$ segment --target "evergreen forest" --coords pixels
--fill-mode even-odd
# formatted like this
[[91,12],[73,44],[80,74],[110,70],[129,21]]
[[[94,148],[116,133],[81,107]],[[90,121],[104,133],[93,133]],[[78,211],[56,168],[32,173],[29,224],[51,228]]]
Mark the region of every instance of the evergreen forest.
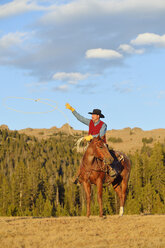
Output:
[[[78,186],[73,184],[71,179],[75,174],[79,166],[82,157],[82,153],[78,153],[75,148],[75,143],[78,137],[69,136],[61,132],[45,140],[40,140],[32,136],[28,136],[24,134],[20,134],[16,131],[4,130],[0,130],[0,216],[41,216],[45,217],[54,216],[80,216],[86,214],[86,204],[85,193],[82,186]],[[132,168],[128,187],[128,191],[125,209],[125,214],[165,214],[165,141],[164,144],[156,143],[152,149],[145,144],[143,148],[133,154],[128,154],[132,164]],[[111,186],[104,185],[103,192],[103,198],[104,214],[110,215],[114,214],[118,214],[119,208],[119,203],[116,194]],[[92,190],[91,214],[98,215],[99,209],[97,201],[96,187],[93,184]]]

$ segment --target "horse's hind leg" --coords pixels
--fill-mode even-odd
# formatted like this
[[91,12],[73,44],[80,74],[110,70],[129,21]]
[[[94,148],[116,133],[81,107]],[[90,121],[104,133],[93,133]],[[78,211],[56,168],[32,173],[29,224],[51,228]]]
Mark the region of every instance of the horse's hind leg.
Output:
[[115,190],[119,198],[120,202],[120,210],[119,215],[122,216],[123,216],[124,210],[124,199],[121,187],[120,185],[119,185],[115,187],[114,185],[114,190]]
[[123,216],[124,212],[124,206],[126,198],[127,182],[126,182],[123,180],[120,185],[119,185],[115,187],[115,185],[113,186],[115,191],[116,191],[117,194],[119,198],[120,202],[120,210],[119,215],[122,216]]
[[90,183],[86,182],[83,182],[84,189],[86,194],[87,206],[87,217],[91,216],[90,215],[90,208],[91,194],[91,187]]
[[[124,212],[124,207],[126,199],[127,192],[127,188],[128,184],[129,174],[127,178],[126,176],[126,178],[122,180],[121,186],[122,194],[122,204],[124,205],[120,206],[120,211],[122,214],[119,215],[122,216],[123,215],[122,211]],[[122,208],[123,206],[123,210]]]
[[101,180],[98,180],[97,185],[97,197],[99,205],[100,213],[100,217],[103,217],[103,211],[102,196],[102,191],[103,187],[102,182]]
[[124,206],[126,198],[127,188],[128,184],[128,180],[123,180],[122,183],[121,188],[122,186],[122,190],[123,202],[123,206]]

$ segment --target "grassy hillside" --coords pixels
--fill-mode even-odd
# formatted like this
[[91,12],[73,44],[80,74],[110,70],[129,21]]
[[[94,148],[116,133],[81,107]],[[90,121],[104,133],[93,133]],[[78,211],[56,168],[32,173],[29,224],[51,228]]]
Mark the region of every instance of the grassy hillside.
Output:
[[[10,131],[4,127],[0,129],[0,215],[6,216],[59,216],[68,215],[72,216],[79,215],[85,215],[86,211],[86,204],[85,195],[82,186],[78,187],[71,182],[71,179],[79,167],[82,156],[74,147],[79,134],[71,135],[63,131],[58,132],[52,135],[48,138],[43,139],[15,131]],[[125,214],[151,213],[153,214],[157,213],[161,214],[165,212],[165,142],[152,144],[154,142],[152,137],[144,137],[143,140],[144,145],[140,151],[128,155],[132,163],[131,174],[128,187],[128,195],[125,208]],[[105,185],[103,191],[104,214],[114,214],[119,212],[119,205],[113,189]],[[92,215],[98,215],[98,208],[96,187],[92,186],[92,198],[91,211]],[[110,142],[115,145],[122,144],[122,139],[117,136],[110,136]],[[45,134],[39,134],[40,137]],[[136,135],[134,132],[131,136]],[[80,135],[84,134],[81,131]]]
[[[145,131],[139,128],[123,128],[125,129],[117,130],[108,130],[107,133],[107,142],[109,146],[114,148],[114,149],[122,151],[126,153],[133,153],[137,150],[140,150],[143,146],[145,142],[149,147],[153,147],[155,143],[159,142],[162,143],[165,141],[165,129],[157,129],[153,130]],[[77,135],[77,138],[88,134],[86,132],[79,130],[75,130],[71,128],[67,123],[60,128],[53,127],[49,129],[33,129],[29,128],[21,130],[19,130],[19,133],[25,133],[25,134],[34,136],[40,139],[46,139],[50,137],[55,137],[58,133],[69,134],[74,136]]]

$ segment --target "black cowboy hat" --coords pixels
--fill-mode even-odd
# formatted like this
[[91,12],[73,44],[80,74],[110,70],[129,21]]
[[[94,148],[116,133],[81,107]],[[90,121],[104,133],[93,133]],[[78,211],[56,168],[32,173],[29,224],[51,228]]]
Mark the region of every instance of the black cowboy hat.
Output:
[[88,112],[88,114],[95,114],[100,116],[100,118],[104,118],[106,117],[102,114],[100,109],[93,109],[93,112]]

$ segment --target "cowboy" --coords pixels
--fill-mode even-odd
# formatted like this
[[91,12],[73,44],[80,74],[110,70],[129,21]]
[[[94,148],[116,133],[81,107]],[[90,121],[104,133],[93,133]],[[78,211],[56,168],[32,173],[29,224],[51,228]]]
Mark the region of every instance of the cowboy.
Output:
[[100,120],[100,118],[104,118],[104,115],[102,114],[100,109],[94,109],[93,112],[91,112],[87,113],[92,115],[92,119],[89,119],[82,116],[68,103],[65,104],[66,108],[72,111],[73,115],[81,122],[89,126],[89,129],[88,136],[86,136],[83,138],[87,141],[88,141],[92,140],[95,137],[100,136],[104,141],[106,144],[106,140],[105,136],[107,128],[107,126],[104,122]]
[[[89,112],[87,113],[92,115],[92,119],[89,119],[82,116],[68,103],[65,104],[66,108],[72,111],[73,115],[81,122],[89,126],[89,129],[88,136],[86,136],[83,138],[87,141],[91,141],[94,137],[96,137],[100,136],[104,141],[106,144],[106,136],[107,126],[104,122],[99,119],[101,118],[105,118],[103,114],[102,114],[100,109],[93,109],[93,112]],[[112,163],[110,166],[111,166],[115,177],[118,175],[118,171],[116,171],[112,164],[113,164],[113,160]],[[75,182],[77,182],[78,174],[76,178],[75,177]]]

